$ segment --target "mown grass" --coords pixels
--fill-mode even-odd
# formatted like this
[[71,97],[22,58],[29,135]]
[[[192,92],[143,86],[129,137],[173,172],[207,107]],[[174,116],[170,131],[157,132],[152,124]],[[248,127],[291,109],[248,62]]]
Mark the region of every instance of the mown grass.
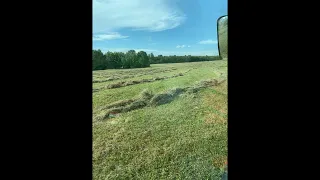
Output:
[[[221,179],[223,164],[227,158],[227,81],[219,86],[203,89],[194,96],[190,95],[179,97],[170,103],[154,107],[147,107],[121,114],[119,117],[93,123],[93,179]],[[99,113],[98,109],[119,100],[129,99],[138,95],[144,89],[148,89],[156,93],[176,87],[181,87],[194,84],[198,81],[221,76],[226,76],[227,70],[227,61],[216,61],[210,62],[152,65],[153,68],[177,67],[177,72],[185,70],[191,67],[196,68],[189,72],[187,75],[166,80],[112,89],[108,89],[93,93],[94,112]]]
[[[161,81],[157,81],[149,83],[138,84],[133,86],[128,86],[115,89],[105,89],[98,92],[93,93],[93,108],[95,109],[100,106],[108,104],[118,100],[131,98],[140,93],[142,90],[147,88],[151,90],[156,93],[170,88],[191,85],[198,81],[209,78],[212,78],[220,76],[220,72],[226,74],[226,61],[225,60],[221,61],[206,62],[188,63],[162,64],[152,65],[152,68],[165,67],[175,67],[179,69],[171,73],[160,74],[148,75],[148,77],[142,76],[143,77],[125,79],[127,80],[125,81],[141,79],[146,79],[152,77],[156,77],[167,76],[181,72],[184,72],[191,68],[198,68],[192,70],[185,75],[180,77],[165,80]],[[93,88],[103,87],[111,83],[117,82],[122,80],[120,80],[101,83],[94,83]],[[142,72],[144,69],[141,69]]]

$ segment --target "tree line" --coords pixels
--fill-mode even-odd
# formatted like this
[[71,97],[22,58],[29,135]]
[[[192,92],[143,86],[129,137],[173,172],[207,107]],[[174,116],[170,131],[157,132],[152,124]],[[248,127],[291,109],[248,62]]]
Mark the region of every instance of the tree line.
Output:
[[177,63],[192,62],[209,61],[219,60],[222,59],[218,56],[190,56],[192,55],[178,56],[175,55],[171,56],[165,56],[159,55],[156,57],[151,53],[149,56],[151,65],[152,64],[170,63]]
[[190,56],[192,55],[184,56],[161,56],[163,55],[154,56],[153,53],[147,55],[147,53],[143,51],[139,51],[137,54],[134,50],[130,50],[126,53],[120,52],[107,52],[104,55],[100,49],[98,50],[92,50],[92,70],[116,69],[125,68],[123,69],[132,68],[139,68],[150,67],[150,64],[169,63],[180,63],[187,62],[210,61],[222,59],[218,56]]

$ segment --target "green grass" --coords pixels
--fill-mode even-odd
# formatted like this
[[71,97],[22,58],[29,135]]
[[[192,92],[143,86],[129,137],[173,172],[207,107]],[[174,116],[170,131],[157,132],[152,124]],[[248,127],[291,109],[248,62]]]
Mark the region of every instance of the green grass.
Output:
[[[154,107],[147,107],[121,114],[119,117],[93,123],[93,179],[220,179],[222,173],[221,169],[225,160],[227,159],[227,81],[219,86],[206,88],[195,94],[195,97],[190,95],[179,97],[170,103]],[[184,76],[158,81],[113,89],[108,89],[102,90],[93,94],[93,109],[94,113],[100,113],[98,109],[116,101],[127,99],[138,96],[143,89],[148,89],[158,93],[176,87],[182,87],[192,85],[199,81],[207,79],[216,78],[220,76],[226,76],[227,70],[227,61],[223,60],[221,61],[189,63],[151,65],[151,68],[164,68],[175,67],[178,69],[169,73],[183,72],[191,68],[197,68],[192,70]],[[106,73],[117,73],[117,70],[106,70],[98,72],[101,74]],[[165,73],[146,75],[146,76],[159,77]],[[140,73],[149,68],[145,68],[135,72]],[[104,83],[96,83],[104,85],[111,82]],[[141,79],[146,77],[138,77]]]

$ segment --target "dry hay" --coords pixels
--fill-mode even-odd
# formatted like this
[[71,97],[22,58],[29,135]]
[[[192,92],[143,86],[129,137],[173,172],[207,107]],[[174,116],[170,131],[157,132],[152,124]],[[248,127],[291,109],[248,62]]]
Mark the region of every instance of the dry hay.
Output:
[[157,77],[152,80],[156,80],[154,81],[158,80],[161,80],[165,78],[162,77]]
[[219,79],[221,80],[214,79],[210,79],[208,80],[204,80],[197,83],[193,86],[191,87],[187,87],[186,93],[190,94],[198,92],[200,89],[213,86],[216,86],[226,81],[226,79]]
[[205,87],[214,86],[218,85],[218,80],[214,79],[210,80],[205,80],[201,81],[196,85],[199,87]]
[[155,80],[151,79],[142,79],[141,82],[153,82]]
[[108,118],[109,114],[106,113],[108,112],[101,112],[101,113],[97,115],[94,117],[93,116],[93,121],[101,121],[107,118]]
[[112,84],[107,85],[106,88],[109,89],[118,88],[126,86],[138,84],[142,83],[153,82],[155,81],[167,79],[181,76],[185,76],[184,75],[183,73],[179,73],[170,77],[165,76],[163,77],[156,77],[151,79],[147,79],[137,80],[125,82],[124,81]]
[[121,85],[120,87],[128,86],[137,84],[141,83],[141,81],[135,80],[131,81],[129,81],[122,84]]
[[140,82],[141,81],[133,80],[132,83],[135,84],[139,84]]
[[150,101],[150,104],[153,106],[155,106],[168,103],[172,101],[173,100],[173,96],[170,94],[164,93],[160,93],[162,94],[158,94],[153,97]]
[[98,121],[100,121],[110,118],[110,115],[114,117],[115,115],[119,114],[124,111],[124,107],[117,107],[109,109],[103,113],[98,115],[99,116],[96,116],[95,120]]
[[125,82],[124,85],[125,86],[133,85],[135,84],[131,81],[127,81],[129,82]]
[[98,92],[100,90],[98,89],[92,89],[93,92]]
[[144,100],[140,99],[136,100],[131,103],[130,104],[118,107],[113,107],[115,108],[108,109],[103,113],[100,114],[95,117],[95,120],[99,121],[114,117],[118,116],[120,113],[127,112],[138,109],[140,109],[148,105],[148,102]]
[[133,102],[127,106],[123,109],[123,112],[126,112],[142,108],[148,105],[148,104],[149,103],[144,100],[139,99],[139,100]]
[[107,85],[107,89],[118,88],[123,86],[126,82],[120,82],[116,83]]
[[[105,79],[99,80],[93,80],[93,83],[101,83],[105,82],[110,81],[121,79],[125,79],[137,77],[142,76],[140,75],[133,75],[129,74],[129,75],[119,76],[121,77],[115,76],[109,77]],[[117,73],[119,74],[121,75],[121,73]]]
[[186,90],[186,88],[173,88],[169,90],[168,93],[175,97],[176,96],[180,94]]
[[[125,72],[118,72],[118,75],[122,75],[123,76],[99,76],[102,77],[107,77],[107,79],[97,80],[93,80],[93,83],[99,83],[116,80],[120,79],[124,79],[138,77],[151,74],[166,72],[171,72],[172,70],[176,70],[176,68],[172,69],[168,69],[162,70],[164,69],[157,70],[150,70],[144,73],[136,74],[137,75],[131,74],[131,71]],[[156,77],[156,78],[145,80],[147,79],[142,80],[142,82],[152,82],[152,80],[160,80],[170,78],[170,77],[162,78]],[[175,75],[171,77],[173,77],[183,76],[183,73],[180,73]],[[190,71],[189,69],[188,71],[184,73],[186,73]],[[131,85],[133,84],[129,83],[127,84]],[[122,74],[126,73],[126,75],[124,75]],[[117,87],[117,85],[113,85],[116,87]],[[94,75],[94,77],[98,77],[96,76]],[[116,82],[115,84],[117,84]],[[111,86],[113,86],[112,84]]]
[[99,83],[104,81],[102,80],[94,80],[91,82],[95,83]]
[[93,119],[100,121],[98,120],[104,120],[109,118],[116,117],[119,113],[128,112],[133,110],[140,109],[151,104],[156,105],[158,105],[170,102],[173,98],[175,96],[179,93],[182,92],[180,88],[176,88],[163,95],[162,94],[154,95],[153,95],[152,91],[151,91],[147,89],[144,90],[140,93],[138,98],[134,99],[124,100],[118,101],[100,109],[101,110],[108,109],[102,113],[98,115]]
[[153,96],[153,94],[151,90],[145,89],[140,93],[139,97],[135,99],[121,100],[108,105],[102,108],[99,109],[102,110],[107,110],[102,113],[96,116],[94,119],[100,121],[98,120],[103,120],[109,118],[115,117],[119,115],[120,113],[127,112],[138,109],[142,108],[148,105],[150,100]]
[[104,109],[108,109],[122,106],[125,106],[133,102],[135,100],[131,99],[127,99],[129,100],[121,100],[108,105],[109,106],[104,107]]
[[111,81],[116,80],[121,78],[118,77],[108,77],[107,79],[101,80],[93,80],[93,83],[101,83],[109,81]]
[[218,79],[218,85],[219,85],[227,81],[227,78],[225,77]]
[[152,91],[148,90],[149,89],[144,89],[140,94],[140,99],[147,100],[149,100],[154,96]]
[[183,88],[174,88],[165,93],[162,93],[154,95],[150,101],[150,105],[153,106],[155,106],[169,103],[170,102],[177,96],[186,90]]
[[187,88],[187,91],[185,91],[189,94],[195,93],[199,91],[201,89],[198,87],[191,87]]
[[102,114],[98,115],[95,119],[99,120],[103,120],[109,118],[116,117],[119,113],[128,112],[133,110],[140,109],[147,106],[156,106],[165,104],[169,103],[174,100],[175,97],[182,95],[186,95],[190,96],[194,98],[198,98],[197,97],[194,93],[198,92],[200,89],[211,86],[216,86],[220,84],[226,80],[224,79],[223,79],[219,81],[215,79],[209,79],[211,80],[206,80],[198,82],[195,86],[189,87],[179,88],[175,88],[168,90],[168,91],[157,94],[154,95],[152,91],[145,89],[140,93],[138,97],[134,99],[124,100],[118,101],[107,106],[102,109],[108,109]]
[[109,115],[110,113],[115,114],[121,113],[124,109],[124,107],[117,107],[109,109],[106,111],[108,113],[105,113]]

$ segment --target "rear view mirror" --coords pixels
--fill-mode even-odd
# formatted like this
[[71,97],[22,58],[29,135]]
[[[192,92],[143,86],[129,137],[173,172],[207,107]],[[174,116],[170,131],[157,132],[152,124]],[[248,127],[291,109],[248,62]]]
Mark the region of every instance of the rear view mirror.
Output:
[[224,59],[227,59],[228,57],[228,17],[227,15],[225,16],[221,16],[217,21],[217,28],[218,40],[218,44],[219,56]]

